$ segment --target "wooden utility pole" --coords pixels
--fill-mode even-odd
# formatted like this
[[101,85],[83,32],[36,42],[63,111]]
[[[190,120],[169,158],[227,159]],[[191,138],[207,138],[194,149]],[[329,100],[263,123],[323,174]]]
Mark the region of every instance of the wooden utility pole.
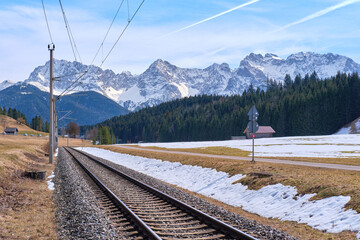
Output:
[[50,44],[48,45],[48,49],[50,52],[50,99],[49,104],[50,108],[49,113],[49,139],[50,143],[49,150],[49,163],[51,164],[53,163],[54,151],[54,107],[53,88],[53,51],[55,50],[55,46],[54,44]]

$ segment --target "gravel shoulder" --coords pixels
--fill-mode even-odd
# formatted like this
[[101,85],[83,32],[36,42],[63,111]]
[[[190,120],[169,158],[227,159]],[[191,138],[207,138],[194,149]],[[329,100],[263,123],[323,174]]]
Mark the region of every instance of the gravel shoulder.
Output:
[[116,230],[112,229],[111,225],[107,219],[102,213],[96,201],[95,196],[79,168],[70,158],[63,148],[60,148],[56,167],[55,168],[55,176],[53,180],[55,187],[54,195],[57,208],[55,215],[57,221],[59,238],[63,239],[118,239]]

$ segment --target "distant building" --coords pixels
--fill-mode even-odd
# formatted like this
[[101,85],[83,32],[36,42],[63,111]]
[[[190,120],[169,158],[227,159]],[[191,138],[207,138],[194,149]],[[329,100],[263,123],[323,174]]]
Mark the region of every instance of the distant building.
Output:
[[[259,126],[259,128],[257,132],[255,134],[255,138],[268,138],[272,137],[275,132],[272,128],[271,126]],[[246,138],[248,138],[248,139],[252,138],[252,134],[248,132],[248,129],[246,128],[243,133],[246,134]]]
[[16,135],[18,133],[18,129],[16,128],[7,128],[9,127],[5,128],[4,133],[5,131],[6,135]]

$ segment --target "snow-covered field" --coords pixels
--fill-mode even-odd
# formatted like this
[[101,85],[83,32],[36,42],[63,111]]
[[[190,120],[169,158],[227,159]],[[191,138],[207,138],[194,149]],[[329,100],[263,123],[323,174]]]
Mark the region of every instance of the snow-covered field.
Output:
[[[353,210],[345,210],[344,205],[350,200],[350,196],[337,196],[315,201],[308,201],[315,194],[309,194],[295,197],[297,193],[297,189],[293,187],[280,184],[266,186],[259,190],[250,190],[245,186],[239,183],[235,184],[232,183],[240,179],[245,176],[240,174],[230,177],[226,172],[219,172],[213,169],[205,168],[198,166],[185,165],[160,160],[122,154],[96,148],[77,148],[92,154],[98,156],[169,183],[213,198],[233,206],[241,207],[245,210],[270,218],[278,218],[282,220],[296,221],[300,223],[304,223],[314,228],[334,233],[340,232],[345,230],[360,231],[360,215]],[[325,141],[317,138],[307,142],[319,142],[323,143]],[[292,138],[294,142],[292,144],[303,141],[301,138]],[[327,142],[331,142],[335,146],[336,141],[327,139]],[[350,145],[351,141],[349,139],[343,141]],[[277,138],[278,144],[282,141]],[[185,143],[181,143],[178,145],[185,145]],[[214,147],[216,143],[212,142]],[[284,140],[285,143],[289,141]]]
[[[272,157],[311,157],[334,158],[360,157],[360,134],[347,134],[345,135],[311,136],[301,137],[292,137],[270,138],[255,139],[255,156]],[[139,144],[140,146],[145,147],[153,146],[165,148],[199,148],[214,147],[218,146],[223,147],[237,148],[246,151],[252,151],[252,139],[247,140],[212,141],[202,142],[186,142],[164,143],[147,143]]]

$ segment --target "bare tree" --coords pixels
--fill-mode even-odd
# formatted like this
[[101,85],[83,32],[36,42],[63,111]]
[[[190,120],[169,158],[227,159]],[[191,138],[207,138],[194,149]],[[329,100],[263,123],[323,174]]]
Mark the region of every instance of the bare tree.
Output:
[[20,126],[22,124],[25,125],[26,124],[26,120],[23,118],[18,118],[17,120]]
[[65,128],[61,128],[61,134],[62,136],[66,135],[66,129]]
[[75,135],[79,135],[80,131],[80,127],[74,122],[70,122],[67,126],[66,128],[69,135],[69,136],[74,138],[75,137],[77,136]]

